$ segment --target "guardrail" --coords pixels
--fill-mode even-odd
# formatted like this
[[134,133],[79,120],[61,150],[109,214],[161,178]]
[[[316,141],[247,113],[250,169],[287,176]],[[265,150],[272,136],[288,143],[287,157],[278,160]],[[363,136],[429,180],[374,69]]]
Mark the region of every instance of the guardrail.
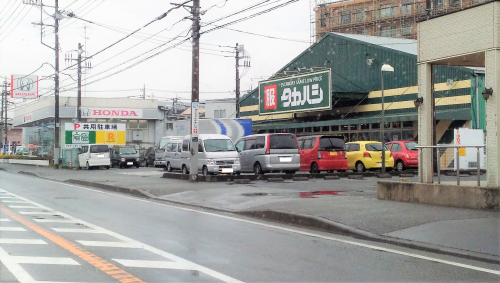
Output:
[[[442,148],[477,148],[477,186],[480,186],[480,176],[481,178],[480,169],[480,148],[484,148],[486,145],[438,145],[432,146],[415,146],[419,151],[419,181],[422,182],[421,178],[423,176],[421,170],[422,166],[421,158],[422,154],[422,149],[426,148],[437,149],[437,172],[438,184],[440,184],[440,154],[439,150]],[[459,154],[459,150],[457,150],[455,160],[457,175],[457,185],[460,185],[460,165],[459,161],[460,159]]]

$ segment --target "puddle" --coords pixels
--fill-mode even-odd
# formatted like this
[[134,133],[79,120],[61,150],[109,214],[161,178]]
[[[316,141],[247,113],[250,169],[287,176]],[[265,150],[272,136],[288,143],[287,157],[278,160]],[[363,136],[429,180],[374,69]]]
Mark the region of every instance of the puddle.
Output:
[[300,198],[315,198],[319,196],[326,196],[324,195],[331,196],[346,196],[342,194],[339,194],[346,191],[314,191],[312,192],[300,192]]

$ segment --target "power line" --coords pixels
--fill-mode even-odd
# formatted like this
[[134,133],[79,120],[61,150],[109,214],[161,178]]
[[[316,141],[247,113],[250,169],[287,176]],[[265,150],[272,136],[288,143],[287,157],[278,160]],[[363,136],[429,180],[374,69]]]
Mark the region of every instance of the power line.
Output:
[[33,7],[34,6],[31,6],[26,13],[21,19],[14,27],[4,38],[0,40],[0,42],[4,41],[16,28],[24,19],[29,13]]
[[[15,0],[7,11],[5,15],[4,16],[4,17],[9,14],[10,10],[15,6]],[[7,19],[4,24],[9,20]],[[2,27],[4,26],[0,26],[0,30]],[[18,6],[19,8],[20,3]],[[7,6],[6,4],[5,8]],[[12,14],[11,15],[12,17]]]
[[[23,8],[21,10],[12,20],[5,28],[1,33],[0,31],[0,35],[2,35],[15,20],[22,12],[26,7],[27,6],[23,6]],[[21,1],[14,11],[7,19],[4,24],[4,26],[6,22],[7,23],[12,16],[13,15],[14,15],[19,7],[22,3]],[[2,27],[3,29],[3,26]]]

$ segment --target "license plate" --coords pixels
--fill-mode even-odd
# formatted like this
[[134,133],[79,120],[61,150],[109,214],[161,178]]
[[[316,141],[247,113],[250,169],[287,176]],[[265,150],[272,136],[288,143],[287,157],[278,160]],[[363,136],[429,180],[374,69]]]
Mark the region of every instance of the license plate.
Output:
[[330,155],[335,156],[337,155],[337,152],[330,152]]
[[127,162],[127,165],[133,165],[133,162]]
[[379,166],[382,166],[382,163],[378,163]]
[[233,169],[231,168],[224,168],[220,170],[222,171],[220,172],[225,173],[233,173]]
[[102,153],[101,155],[97,155],[97,157],[104,157],[104,155]]
[[281,159],[280,157],[280,162],[291,162],[292,160],[292,158],[290,157],[282,157]]

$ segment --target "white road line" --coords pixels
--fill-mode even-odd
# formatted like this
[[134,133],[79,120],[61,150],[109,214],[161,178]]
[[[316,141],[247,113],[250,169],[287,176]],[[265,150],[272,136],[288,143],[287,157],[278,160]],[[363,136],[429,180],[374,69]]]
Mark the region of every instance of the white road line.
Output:
[[0,226],[0,231],[27,231],[23,228],[21,227],[10,227]]
[[0,199],[14,199],[17,197],[11,196],[0,196]]
[[39,239],[10,239],[0,238],[0,244],[48,244],[44,241]]
[[[119,194],[111,193],[53,181],[47,180],[44,181],[73,187],[99,193],[147,203],[200,214],[241,222],[288,232],[308,236],[352,245],[406,256],[415,258],[464,268],[493,274],[500,275],[500,271],[461,263],[422,255],[413,253],[409,253],[397,250],[359,242],[328,236],[303,231],[250,220],[223,215],[187,208],[130,197]],[[240,282],[235,279],[202,266],[196,265],[198,271],[203,272],[222,281],[231,282]],[[135,242],[134,240],[84,221],[78,220],[77,222],[97,230],[101,230],[110,235],[125,241]],[[144,244],[144,249],[148,250],[171,260],[190,262],[176,256],[150,246]],[[41,207],[45,209],[55,211],[50,208],[37,203],[15,194],[11,193],[19,198]],[[60,215],[70,219],[76,219],[71,216],[61,212],[56,212]]]
[[126,267],[130,267],[151,268],[165,269],[188,270],[197,270],[193,266],[188,264],[176,262],[168,261],[160,261],[138,260],[115,259],[114,259],[111,259],[117,262]]
[[10,220],[11,219],[4,218],[0,218],[0,222],[9,222]]
[[2,200],[3,203],[30,203],[27,201],[18,201],[6,200]]
[[94,234],[101,233],[105,233],[102,231],[100,231],[92,229],[88,229],[76,228],[77,229],[69,228],[50,228],[53,230],[57,232],[70,233],[96,233]]
[[44,223],[80,223],[80,222],[76,220],[62,219],[31,219],[37,222]]
[[76,242],[78,242],[83,245],[87,246],[104,247],[111,247],[130,248],[141,248],[144,246],[137,243],[121,242],[100,241],[94,241],[76,240]]
[[36,281],[17,263],[10,260],[11,256],[3,249],[0,246],[0,260],[2,263],[13,275],[20,283],[35,283]]
[[29,211],[19,211],[18,213],[25,215],[53,215],[56,213],[52,212],[48,212],[44,211],[45,212]]
[[21,208],[26,209],[30,208],[37,209],[41,209],[41,208],[34,206],[30,206],[14,205],[9,205],[10,208]]
[[80,264],[71,258],[57,257],[43,257],[21,256],[8,256],[10,257],[6,260],[16,263],[21,264],[44,264],[65,265],[80,265]]

